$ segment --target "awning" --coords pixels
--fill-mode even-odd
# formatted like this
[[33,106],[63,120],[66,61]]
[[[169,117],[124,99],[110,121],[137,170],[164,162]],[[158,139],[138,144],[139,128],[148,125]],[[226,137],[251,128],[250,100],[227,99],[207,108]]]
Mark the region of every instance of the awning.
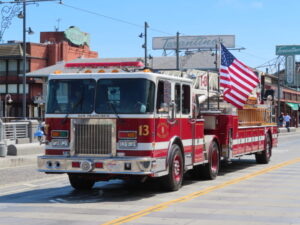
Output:
[[295,103],[288,103],[290,102],[286,103],[289,107],[291,107],[292,110],[298,110],[299,108],[299,104]]

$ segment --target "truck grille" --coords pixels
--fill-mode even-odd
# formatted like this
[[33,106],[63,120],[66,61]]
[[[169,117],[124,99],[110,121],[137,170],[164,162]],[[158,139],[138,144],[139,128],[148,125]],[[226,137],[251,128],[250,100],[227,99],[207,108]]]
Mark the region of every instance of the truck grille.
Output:
[[116,125],[115,120],[111,119],[72,119],[72,128],[71,147],[74,154],[95,155],[99,156],[103,155],[107,156],[108,155],[114,156],[116,152]]

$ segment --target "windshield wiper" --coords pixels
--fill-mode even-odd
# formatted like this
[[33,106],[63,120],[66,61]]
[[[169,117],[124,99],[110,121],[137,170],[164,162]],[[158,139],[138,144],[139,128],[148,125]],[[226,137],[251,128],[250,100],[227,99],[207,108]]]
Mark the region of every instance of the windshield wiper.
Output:
[[120,118],[116,109],[113,103],[112,102],[108,102],[109,105],[117,117],[119,120]]

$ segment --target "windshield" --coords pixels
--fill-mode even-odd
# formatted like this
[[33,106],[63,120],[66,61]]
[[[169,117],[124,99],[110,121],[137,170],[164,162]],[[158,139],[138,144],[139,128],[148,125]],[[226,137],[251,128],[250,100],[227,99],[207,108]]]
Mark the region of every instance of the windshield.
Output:
[[96,113],[104,114],[108,113],[115,114],[139,114],[152,113],[154,108],[154,99],[155,87],[153,82],[145,79],[100,79],[97,83],[97,93],[96,98],[95,109]]
[[89,79],[82,79],[64,80],[58,79],[56,80],[50,80],[49,85],[47,105],[47,113],[66,113],[70,114],[75,113],[81,114],[82,113],[90,113],[93,111],[94,105],[95,86],[96,84],[95,80]]

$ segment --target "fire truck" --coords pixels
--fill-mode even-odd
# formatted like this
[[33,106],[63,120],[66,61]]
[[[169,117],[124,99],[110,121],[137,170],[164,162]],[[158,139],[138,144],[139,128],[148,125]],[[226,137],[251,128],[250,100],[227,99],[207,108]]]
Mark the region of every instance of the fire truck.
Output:
[[203,89],[199,83],[199,77],[183,75],[180,71],[174,74],[154,73],[148,70],[143,70],[142,62],[122,62],[118,63],[68,63],[64,66],[69,70],[67,74],[57,71],[49,76],[47,102],[45,121],[45,133],[46,137],[45,154],[38,157],[38,171],[53,174],[67,173],[72,187],[79,190],[92,188],[96,181],[106,181],[112,179],[134,179],[142,181],[155,178],[166,191],[176,191],[181,187],[185,171],[191,171],[198,177],[209,179],[215,179],[219,173],[221,159],[229,161],[233,158],[253,154],[257,163],[268,163],[272,153],[272,148],[277,145],[277,127],[272,121],[272,111],[269,105],[259,104],[254,97],[240,110],[223,101],[221,96],[212,92],[209,88]]

